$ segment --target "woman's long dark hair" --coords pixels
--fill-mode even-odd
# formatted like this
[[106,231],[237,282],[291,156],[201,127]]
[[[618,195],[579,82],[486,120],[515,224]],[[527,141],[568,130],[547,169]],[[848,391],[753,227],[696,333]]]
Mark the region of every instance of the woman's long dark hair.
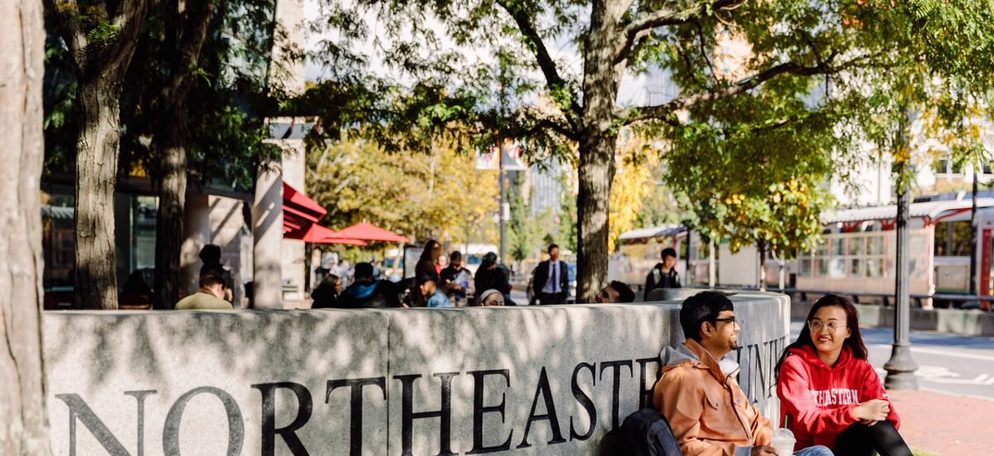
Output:
[[786,347],[776,364],[775,371],[777,379],[779,380],[780,370],[791,349],[807,346],[814,348],[814,344],[808,324],[819,310],[824,307],[834,306],[842,308],[846,314],[846,323],[851,332],[851,336],[844,341],[844,345],[849,347],[855,358],[866,360],[868,352],[861,336],[858,319],[858,312],[854,304],[848,298],[832,294],[828,294],[817,300],[810,310],[797,340]]
[[440,246],[439,242],[433,239],[429,239],[426,243],[424,249],[421,254],[419,258],[418,263],[427,262],[434,265],[434,260],[432,257],[432,253],[435,248]]

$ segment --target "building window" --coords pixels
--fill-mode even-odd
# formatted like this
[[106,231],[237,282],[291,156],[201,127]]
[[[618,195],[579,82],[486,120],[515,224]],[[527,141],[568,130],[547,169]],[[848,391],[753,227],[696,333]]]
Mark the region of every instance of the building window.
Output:
[[970,221],[941,222],[935,225],[934,256],[969,256],[971,243],[972,233]]

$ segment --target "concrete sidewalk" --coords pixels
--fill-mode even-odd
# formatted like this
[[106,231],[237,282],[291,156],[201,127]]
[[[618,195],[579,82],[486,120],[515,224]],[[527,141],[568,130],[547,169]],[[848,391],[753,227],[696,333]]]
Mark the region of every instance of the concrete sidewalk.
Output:
[[918,452],[924,451],[941,456],[983,456],[994,455],[994,401],[977,398],[944,394],[925,391],[890,391],[890,397],[901,418],[901,434],[910,446]]

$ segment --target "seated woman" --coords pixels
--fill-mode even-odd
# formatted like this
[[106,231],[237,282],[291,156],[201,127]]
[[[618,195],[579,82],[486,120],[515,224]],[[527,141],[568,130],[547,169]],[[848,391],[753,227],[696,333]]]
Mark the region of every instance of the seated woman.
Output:
[[855,456],[872,455],[875,449],[881,456],[912,456],[910,450],[898,432],[900,422],[879,377],[867,359],[867,350],[860,334],[857,310],[848,299],[834,295],[826,295],[815,303],[797,340],[786,348],[777,365],[777,392],[781,402],[781,423],[785,420],[797,441],[796,449],[821,444],[830,447],[836,455]]
[[493,289],[489,289],[481,293],[478,306],[505,306],[504,298],[503,294],[499,290]]

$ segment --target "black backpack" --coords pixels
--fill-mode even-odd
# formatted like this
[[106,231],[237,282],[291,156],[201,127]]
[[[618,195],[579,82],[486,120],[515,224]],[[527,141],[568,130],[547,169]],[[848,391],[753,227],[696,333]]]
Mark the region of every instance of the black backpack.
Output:
[[656,409],[646,408],[634,412],[625,418],[617,436],[618,442],[619,456],[682,456],[680,448],[667,420]]

